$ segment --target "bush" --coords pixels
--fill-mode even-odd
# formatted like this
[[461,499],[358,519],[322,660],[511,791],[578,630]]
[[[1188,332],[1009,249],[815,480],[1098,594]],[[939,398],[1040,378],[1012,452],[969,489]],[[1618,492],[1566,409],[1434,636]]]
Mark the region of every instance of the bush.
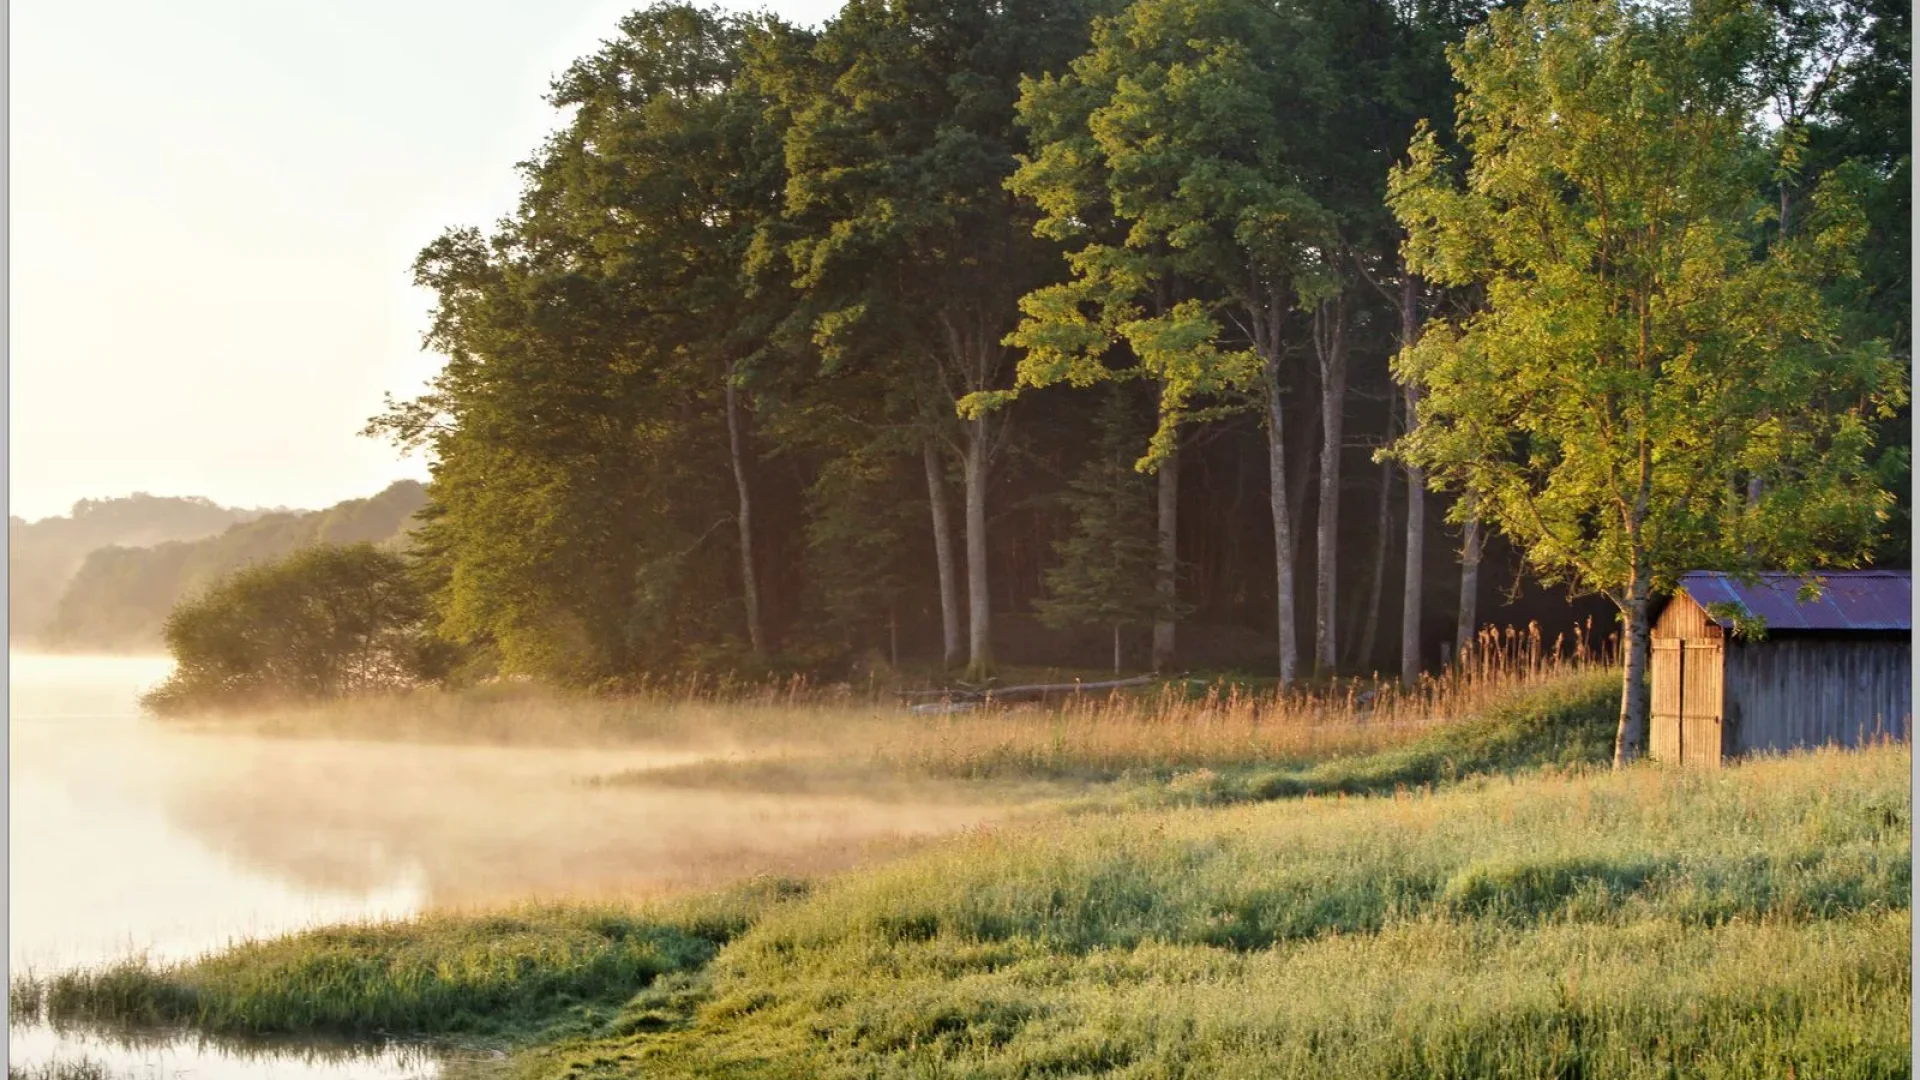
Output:
[[313,547],[224,577],[204,593],[177,604],[165,623],[164,637],[177,665],[170,679],[143,697],[143,704],[162,715],[283,700],[312,701],[404,689],[439,679],[452,665],[451,647],[429,634],[426,599],[401,556],[364,544]]

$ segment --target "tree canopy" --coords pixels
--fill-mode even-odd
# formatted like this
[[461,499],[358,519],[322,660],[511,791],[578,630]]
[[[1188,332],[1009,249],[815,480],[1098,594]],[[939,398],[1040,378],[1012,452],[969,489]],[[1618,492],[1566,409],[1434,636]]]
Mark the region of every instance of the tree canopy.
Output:
[[1884,342],[1853,338],[1822,287],[1855,276],[1865,220],[1845,169],[1817,179],[1798,229],[1783,231],[1762,184],[1771,156],[1759,122],[1762,84],[1751,76],[1768,36],[1763,10],[1705,1],[1687,11],[1636,8],[1614,0],[1537,0],[1493,15],[1453,56],[1462,91],[1457,124],[1468,157],[1462,181],[1431,134],[1415,141],[1408,164],[1395,172],[1392,205],[1407,229],[1409,265],[1436,282],[1475,288],[1481,300],[1470,314],[1435,320],[1398,363],[1426,393],[1403,451],[1441,484],[1468,491],[1541,575],[1606,595],[1625,615],[1629,644],[1619,755],[1629,759],[1643,749],[1647,704],[1642,684],[1650,598],[1669,592],[1680,573],[1696,568],[1805,570],[1856,565],[1868,556],[1893,500],[1871,467],[1874,422],[1905,401],[1904,381]]
[[[1555,579],[1618,593],[1618,569],[1645,560],[1650,594],[1685,560],[1793,566],[1905,558],[1883,491],[1905,464],[1898,381],[1905,326],[1906,14],[1874,1],[1736,0],[1640,7],[1562,0],[1487,14],[1478,2],[1365,0],[854,0],[816,28],[669,1],[636,12],[555,82],[556,131],[525,163],[520,204],[491,228],[449,228],[414,264],[436,303],[427,342],[447,363],[423,396],[393,403],[369,430],[429,454],[433,480],[411,545],[436,629],[494,669],[589,686],[680,668],[840,670],[872,650],[928,666],[1104,662],[1065,628],[1062,602],[1105,623],[1145,610],[1154,618],[1152,663],[1235,664],[1293,676],[1305,638],[1322,673],[1433,669],[1461,612],[1566,625],[1588,612],[1544,591]],[[1604,493],[1633,487],[1620,431],[1647,432],[1652,482],[1632,529],[1600,521]],[[1357,468],[1411,420],[1407,507],[1397,518],[1390,470]],[[1490,526],[1484,573],[1455,562],[1480,544],[1440,520],[1471,490]],[[1088,385],[1139,380],[1123,425]],[[1468,411],[1524,413],[1508,442]],[[1400,616],[1402,639],[1348,630]],[[1517,594],[1478,593],[1526,563]],[[1605,424],[1582,430],[1580,403],[1601,402]]]
[[425,598],[404,558],[365,543],[312,546],[276,561],[242,569],[172,610],[163,634],[176,666],[168,680],[145,696],[142,703],[162,714],[290,701],[305,702],[411,688],[444,675],[451,657],[431,635]]

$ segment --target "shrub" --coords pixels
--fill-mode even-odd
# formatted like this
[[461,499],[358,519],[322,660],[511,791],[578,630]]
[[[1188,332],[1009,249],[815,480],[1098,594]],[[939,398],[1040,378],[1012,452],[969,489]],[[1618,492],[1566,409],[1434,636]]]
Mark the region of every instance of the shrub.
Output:
[[450,648],[429,634],[427,601],[402,557],[365,543],[345,546],[317,546],[234,573],[176,606],[166,621],[163,635],[177,665],[171,678],[143,697],[143,704],[162,715],[275,700],[320,700],[403,689],[435,680],[450,667]]

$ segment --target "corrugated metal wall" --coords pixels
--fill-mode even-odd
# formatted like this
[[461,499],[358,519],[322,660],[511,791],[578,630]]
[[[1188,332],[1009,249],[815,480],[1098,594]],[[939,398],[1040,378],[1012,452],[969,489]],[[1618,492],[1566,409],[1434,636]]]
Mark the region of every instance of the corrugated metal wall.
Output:
[[1911,729],[1912,652],[1910,639],[1849,635],[1830,637],[1771,637],[1752,644],[1730,644],[1726,651],[1725,694],[1731,737],[1726,740],[1729,752],[1779,751],[1830,744],[1856,746],[1883,737],[1908,739]]

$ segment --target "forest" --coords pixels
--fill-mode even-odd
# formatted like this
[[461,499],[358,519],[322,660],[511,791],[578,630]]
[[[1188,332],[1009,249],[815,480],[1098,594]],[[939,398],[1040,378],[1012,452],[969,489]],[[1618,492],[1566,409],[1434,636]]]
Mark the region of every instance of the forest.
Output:
[[987,674],[1004,665],[1243,670],[1292,679],[1436,670],[1486,622],[1540,620],[1549,636],[1586,618],[1644,633],[1646,603],[1685,570],[1907,565],[1910,10],[1885,0],[1484,3],[1469,0],[853,0],[818,28],[667,2],[637,12],[552,84],[556,129],[526,160],[518,209],[490,227],[451,227],[419,253],[413,274],[437,299],[424,344],[447,362],[423,395],[390,401],[366,433],[427,454],[433,473],[411,551],[439,633],[492,669],[565,685],[609,685],[670,669],[846,671],[854,663]]

